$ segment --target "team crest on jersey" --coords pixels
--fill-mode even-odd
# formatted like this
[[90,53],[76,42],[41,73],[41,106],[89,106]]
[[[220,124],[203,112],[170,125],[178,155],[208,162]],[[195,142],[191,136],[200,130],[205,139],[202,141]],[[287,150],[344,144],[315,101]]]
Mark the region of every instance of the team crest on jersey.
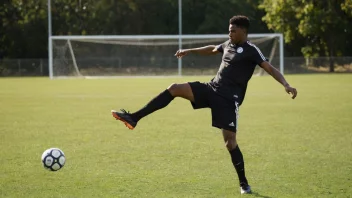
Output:
[[237,53],[242,53],[243,52],[243,48],[242,47],[238,47],[237,49]]

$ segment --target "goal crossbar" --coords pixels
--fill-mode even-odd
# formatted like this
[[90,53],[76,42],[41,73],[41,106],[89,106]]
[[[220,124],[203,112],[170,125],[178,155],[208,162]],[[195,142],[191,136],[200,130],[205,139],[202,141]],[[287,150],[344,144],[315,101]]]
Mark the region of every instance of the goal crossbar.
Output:
[[[198,35],[192,34],[186,35],[188,34],[185,34],[181,35],[86,35],[78,35],[56,36],[51,36],[52,39],[61,40],[65,40],[70,39],[74,40],[79,39],[79,40],[84,39],[133,39],[131,40],[140,39],[179,39],[177,38],[186,39],[190,39],[194,38],[201,39],[224,38],[228,38],[228,34],[204,34]],[[279,37],[279,38],[283,36],[282,34],[275,33],[272,33],[268,34],[249,34],[248,36],[249,38],[274,37]]]

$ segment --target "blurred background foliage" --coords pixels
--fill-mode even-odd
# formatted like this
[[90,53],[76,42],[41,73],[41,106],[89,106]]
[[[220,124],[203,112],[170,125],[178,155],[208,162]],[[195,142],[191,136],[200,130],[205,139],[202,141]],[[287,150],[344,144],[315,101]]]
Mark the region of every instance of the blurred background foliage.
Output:
[[[226,34],[228,30],[228,19],[237,14],[247,15],[252,21],[250,33],[283,33],[285,40],[285,56],[326,57],[347,56],[352,54],[352,0],[222,0],[218,1],[210,0],[182,0],[183,20],[183,34]],[[60,0],[51,2],[52,18],[52,35],[142,35],[165,34],[178,34],[178,0],[102,0],[98,1],[92,0]],[[0,0],[0,58],[47,58],[48,27],[47,0]]]

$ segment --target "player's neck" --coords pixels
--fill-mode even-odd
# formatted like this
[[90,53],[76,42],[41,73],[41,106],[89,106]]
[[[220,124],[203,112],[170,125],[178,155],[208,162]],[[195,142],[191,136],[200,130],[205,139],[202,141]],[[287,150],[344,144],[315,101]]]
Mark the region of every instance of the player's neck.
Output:
[[244,38],[235,45],[242,45],[247,42],[247,37]]

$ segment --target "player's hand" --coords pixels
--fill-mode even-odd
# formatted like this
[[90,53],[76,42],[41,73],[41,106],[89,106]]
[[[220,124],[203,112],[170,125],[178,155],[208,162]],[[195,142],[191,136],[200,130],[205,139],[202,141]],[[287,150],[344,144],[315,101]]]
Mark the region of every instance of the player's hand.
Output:
[[182,49],[178,50],[175,54],[175,56],[178,58],[180,58],[188,54],[189,51],[187,50],[183,50]]
[[295,98],[297,95],[297,90],[289,85],[287,85],[289,84],[285,85],[285,89],[287,93],[292,95],[292,99],[296,99]]

